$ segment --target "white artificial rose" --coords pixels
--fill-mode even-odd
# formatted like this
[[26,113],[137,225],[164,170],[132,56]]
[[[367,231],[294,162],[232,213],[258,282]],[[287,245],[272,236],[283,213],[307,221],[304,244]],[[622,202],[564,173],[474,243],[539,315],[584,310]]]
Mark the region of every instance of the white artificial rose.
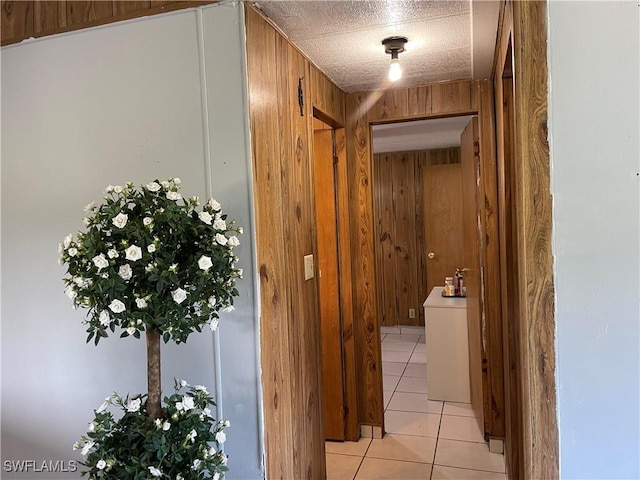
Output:
[[88,212],[93,210],[95,207],[95,202],[92,201],[83,208],[84,212]]
[[212,217],[211,214],[205,211],[203,211],[198,214],[199,219],[203,222],[209,225],[211,225],[212,221]]
[[193,397],[186,395],[182,397],[182,402],[184,410],[187,411],[194,408],[195,406]]
[[162,187],[167,188],[169,188],[170,184],[168,181],[161,181],[161,183]]
[[224,443],[226,440],[226,434],[222,431],[218,432],[217,432],[215,436],[216,441],[220,443]]
[[217,452],[215,448],[216,447],[211,446],[208,451],[208,455],[211,456],[215,455]]
[[187,434],[187,439],[191,441],[192,443],[195,442],[195,438],[197,437],[197,433],[195,429],[192,429],[188,435]]
[[243,229],[242,227],[238,227],[237,231],[239,235],[240,234],[243,234]]
[[136,301],[136,305],[139,309],[143,309],[147,307],[147,303],[145,299],[141,298],[136,298],[135,303]]
[[128,327],[126,330],[126,332],[130,335],[134,335],[134,334],[136,331],[137,330],[133,327]]
[[213,265],[210,257],[208,256],[202,255],[198,261],[198,265],[201,270],[208,271],[212,266]]
[[64,249],[69,248],[69,247],[72,241],[72,235],[70,234],[67,236],[66,236],[63,242]]
[[113,189],[114,192],[119,194],[122,193],[123,189],[123,187],[118,185],[116,186],[114,186]]
[[210,323],[209,325],[212,332],[216,331],[219,324],[219,320],[217,318],[213,318]]
[[119,313],[124,312],[126,308],[123,302],[117,299],[113,299],[109,306],[110,310],[115,313]]
[[185,387],[189,385],[188,384],[185,380],[180,379],[182,380],[179,380],[180,385],[181,387]]
[[124,280],[127,281],[131,279],[132,275],[132,270],[130,264],[126,264],[119,267],[118,275]]
[[214,199],[210,199],[208,203],[208,204],[214,211],[218,211],[221,209],[221,205]]
[[153,220],[151,217],[144,217],[143,220],[143,225],[145,226],[150,226]]
[[187,296],[187,292],[181,288],[179,288],[171,292],[172,297],[175,302],[179,304],[180,304],[185,300]]
[[154,477],[161,477],[163,474],[161,470],[151,466],[148,467],[150,474]]
[[108,326],[110,322],[110,318],[109,314],[107,310],[102,310],[99,315],[99,321],[102,326]]
[[216,304],[217,300],[215,296],[211,296],[208,301],[208,305],[210,308],[214,308]]
[[166,420],[162,426],[163,431],[167,431],[171,428],[171,424],[167,421]]
[[96,463],[96,467],[100,470],[103,470],[106,466],[107,465],[105,460],[101,459]]
[[64,293],[72,300],[73,300],[77,297],[77,293],[71,284],[65,288]]
[[223,423],[224,428],[226,428],[230,427],[230,421],[226,420]]
[[140,398],[136,398],[134,399],[130,399],[127,404],[126,407],[127,411],[133,413],[138,412],[140,408],[141,404],[141,400]]
[[230,305],[225,307],[221,310],[224,312],[231,312],[235,310],[236,309],[232,306]]
[[195,385],[194,388],[195,390],[205,392],[203,393],[208,394],[207,388],[205,386],[201,385]]
[[126,259],[132,261],[136,261],[142,258],[142,251],[140,247],[135,245],[132,245],[125,250],[125,255]]
[[70,247],[67,252],[70,257],[73,257],[77,255],[78,251],[75,247]]
[[109,249],[111,250],[108,250],[107,255],[110,259],[113,259],[118,257],[118,253],[117,250],[113,249]]
[[173,181],[176,185],[180,185],[182,183],[180,178],[174,178],[172,179]]
[[219,218],[216,218],[213,224],[213,227],[217,230],[226,230],[226,223],[223,219]]
[[108,193],[113,192],[114,188],[114,186],[110,185],[109,184],[106,188],[106,192]]
[[207,416],[211,416],[211,410],[207,407],[206,406],[203,410],[203,414]]
[[96,410],[96,414],[98,414],[104,412],[107,408],[109,404],[109,399],[107,398]]
[[128,220],[128,215],[123,213],[120,213],[112,219],[112,223],[115,227],[120,228],[122,228],[127,224]]
[[236,272],[239,278],[242,278],[243,276],[243,269],[237,269]]
[[217,243],[223,246],[227,244],[228,243],[228,239],[223,235],[219,233],[217,235],[216,233],[215,239]]
[[108,267],[109,263],[104,254],[100,254],[92,258],[93,262],[98,269],[98,271],[102,270],[104,268]]
[[176,402],[175,406],[177,411],[179,411],[179,412],[183,410],[183,406],[182,402]]
[[148,244],[147,251],[150,253],[154,253],[156,251],[156,247],[155,244],[150,244],[149,246]]
[[201,463],[201,460],[196,458],[193,462],[192,464],[192,468],[193,470],[197,470],[199,467]]
[[236,237],[238,236],[231,236],[228,240],[228,244],[233,247],[235,247],[239,245],[240,243],[238,238]]
[[93,447],[94,447],[95,443],[94,441],[90,440],[85,443],[81,451],[81,453],[83,456],[87,456],[90,452]]
[[166,197],[170,200],[176,201],[181,199],[182,197],[180,193],[172,191],[168,191],[170,192],[167,192]]
[[150,183],[146,185],[147,190],[151,191],[152,192],[156,192],[160,190],[161,189],[161,185],[154,181],[155,182],[150,182]]

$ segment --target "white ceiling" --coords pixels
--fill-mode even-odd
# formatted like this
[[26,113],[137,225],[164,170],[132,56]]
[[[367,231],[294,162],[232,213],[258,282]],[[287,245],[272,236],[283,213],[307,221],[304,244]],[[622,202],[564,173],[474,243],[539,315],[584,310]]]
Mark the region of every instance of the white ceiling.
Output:
[[344,1],[322,0],[262,0],[255,3],[283,32],[301,50],[342,89],[348,92],[373,90],[388,87],[386,78],[390,59],[381,43],[384,38],[395,35],[406,36],[409,40],[399,58],[403,71],[403,78],[393,86],[407,86],[463,78],[490,78],[497,27],[499,0],[366,0]]
[[453,117],[388,124],[376,125],[372,126],[373,136],[373,152],[378,153],[446,148],[460,145],[460,136],[471,117],[466,115],[461,117]]

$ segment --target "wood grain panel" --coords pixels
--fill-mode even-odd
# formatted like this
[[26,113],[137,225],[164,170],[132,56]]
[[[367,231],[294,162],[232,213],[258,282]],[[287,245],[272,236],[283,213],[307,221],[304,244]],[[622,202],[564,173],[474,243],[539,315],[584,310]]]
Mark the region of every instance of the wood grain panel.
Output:
[[34,1],[34,33],[37,34],[64,28],[67,26],[67,22],[66,1]]
[[410,116],[419,116],[431,113],[432,109],[431,101],[432,103],[431,87],[429,86],[408,87],[408,112]]
[[406,153],[394,156],[391,181],[392,182],[395,224],[395,240],[394,244],[395,256],[395,294],[398,306],[397,317],[399,325],[417,325],[417,318],[410,319],[409,314],[409,309],[417,309],[421,304],[418,299],[417,290],[417,279],[416,238],[415,205],[417,200],[415,192],[415,175],[414,156]]
[[374,188],[375,210],[374,216],[376,227],[376,279],[379,314],[383,326],[394,326],[398,324],[398,309],[396,291],[395,214],[394,207],[393,172],[393,155],[387,154],[375,155],[373,180],[375,184]]
[[268,478],[294,478],[296,474],[291,454],[293,442],[291,366],[288,317],[285,313],[290,302],[285,275],[285,252],[281,247],[285,242],[283,211],[280,207],[282,194],[278,116],[276,61],[276,32],[252,9],[246,9],[247,44],[247,66],[249,90],[249,108],[253,159],[256,235],[261,240],[257,242],[258,267],[260,278],[261,324],[261,358],[264,407],[266,466]]
[[113,3],[108,1],[82,0],[66,1],[67,15],[67,21],[68,25],[83,25],[102,19],[113,17]]
[[150,0],[127,0],[123,1],[113,1],[113,13],[115,16],[126,15],[136,12],[145,10],[149,10],[151,8],[151,4]]
[[313,106],[339,125],[344,126],[345,122],[344,111],[344,93],[332,82],[315,66],[311,64],[311,91]]
[[493,111],[494,103],[493,88],[490,80],[477,81],[479,87],[477,96],[480,107],[479,123],[480,151],[482,218],[483,237],[482,246],[482,259],[484,282],[484,312],[486,329],[487,387],[487,402],[485,406],[485,416],[489,431],[493,437],[503,438],[505,434],[504,408],[504,366],[502,333],[503,329],[501,296],[499,227],[497,183],[497,170],[495,150],[495,128]]
[[408,106],[408,89],[389,89],[384,91],[382,95],[377,101],[371,109],[368,117],[377,119],[378,121],[391,119],[408,116],[409,107]]
[[427,159],[428,155],[428,151],[420,151],[416,153],[414,165],[415,192],[416,200],[415,204],[416,240],[416,254],[417,276],[416,288],[417,298],[417,306],[416,315],[417,325],[421,326],[425,326],[424,309],[422,305],[427,296],[430,291],[428,287],[427,262],[427,253],[425,232],[426,213],[424,200],[424,192],[423,171],[426,167],[428,163]]
[[383,427],[382,373],[379,319],[377,315],[375,262],[373,241],[374,237],[372,185],[372,161],[370,146],[369,117],[366,112],[366,106],[369,96],[367,92],[346,95],[347,135],[347,160],[350,167],[349,174],[349,184],[351,205],[353,273],[356,282],[354,290],[355,314],[359,322],[356,332],[356,354],[358,361],[358,393],[358,415],[360,423]]
[[[344,365],[345,405],[345,435],[347,441],[358,441],[360,434],[358,419],[358,399],[356,358],[353,292],[352,259],[350,237],[349,193],[348,182],[348,167],[346,153],[346,145],[345,128],[335,129],[336,154],[338,161],[336,171],[337,199],[338,203],[338,226],[340,269],[340,290],[342,325]],[[342,103],[344,106],[344,94],[342,94]]]
[[550,192],[550,167],[547,125],[547,41],[546,32],[547,4],[543,2],[513,2],[514,77],[515,85],[515,153],[518,181],[517,185],[518,231],[522,233],[518,239],[519,286],[522,323],[520,348],[523,361],[522,405],[524,418],[523,433],[525,474],[531,478],[557,478],[559,474],[558,455],[558,431],[556,413],[555,358],[555,335],[553,266],[551,242],[552,222],[552,198]]
[[27,38],[33,35],[34,31],[34,1],[9,1],[3,0],[1,3],[1,10],[2,14],[1,21],[2,38],[12,39],[17,38]]
[[472,109],[472,97],[473,93],[472,88],[472,81],[468,80],[461,81],[438,83],[431,86],[432,98],[432,113],[439,112],[446,112],[467,111]]
[[435,149],[428,151],[429,158],[428,163],[430,165],[444,165],[460,163],[461,162],[460,155],[460,149],[458,146],[457,148]]

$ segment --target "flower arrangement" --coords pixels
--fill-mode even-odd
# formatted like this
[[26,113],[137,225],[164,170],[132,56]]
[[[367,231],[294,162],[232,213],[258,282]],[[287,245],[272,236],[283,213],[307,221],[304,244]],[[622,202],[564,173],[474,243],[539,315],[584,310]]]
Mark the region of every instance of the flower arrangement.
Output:
[[[180,192],[181,179],[173,178],[166,181],[155,180],[138,188],[129,182],[124,186],[107,186],[103,204],[92,203],[86,206],[85,231],[66,237],[59,248],[62,263],[66,264],[65,291],[75,307],[87,308],[87,342],[99,340],[120,329],[120,337],[146,337],[148,394],[123,398],[115,393],[94,411],[96,417],[89,425],[89,432],[73,447],[83,454],[90,478],[128,479],[159,478],[193,480],[204,478],[218,479],[226,470],[227,456],[217,450],[227,437],[223,431],[230,423],[213,419],[210,408],[215,405],[205,387],[176,381],[175,393],[161,401],[160,341],[185,342],[190,334],[208,324],[213,332],[218,326],[219,312],[233,310],[233,297],[238,295],[235,283],[243,272],[235,266],[238,259],[233,250],[239,243],[238,236],[243,231],[222,212],[220,203],[211,198],[201,207],[197,197],[183,198]],[[118,420],[107,410],[110,405],[117,405],[124,413]]]
[[[144,396],[122,398],[116,393],[106,399],[95,411],[95,418],[89,425],[89,432],[74,445],[74,450],[80,450],[84,456],[90,478],[126,479],[150,477],[180,480],[211,478],[218,480],[227,470],[227,456],[218,449],[226,439],[224,429],[230,425],[227,421],[214,421],[209,407],[213,405],[213,401],[205,387],[198,385],[190,386],[184,380],[175,382],[175,394],[165,398],[165,418],[152,420],[148,417],[144,402]],[[110,405],[117,405],[123,413],[122,419],[116,421],[108,409]]]
[[88,216],[83,220],[88,230],[78,234],[75,239],[69,234],[60,246],[61,259],[67,266],[69,275],[64,278],[66,293],[77,307],[87,308],[89,312],[87,322],[88,342],[93,338],[96,344],[119,326],[123,331],[121,335],[139,338],[141,331],[150,328],[160,332],[165,343],[171,339],[178,343],[185,342],[189,334],[208,323],[213,331],[217,327],[218,310],[231,310],[236,294],[235,281],[243,272],[234,266],[237,259],[232,249],[240,244],[237,235],[243,230],[227,220],[218,202],[211,199],[198,211],[199,200],[195,196],[185,201],[179,192],[180,180],[176,178],[162,182],[154,181],[138,189],[129,183],[124,186],[108,186],[103,205],[88,204],[85,208]]

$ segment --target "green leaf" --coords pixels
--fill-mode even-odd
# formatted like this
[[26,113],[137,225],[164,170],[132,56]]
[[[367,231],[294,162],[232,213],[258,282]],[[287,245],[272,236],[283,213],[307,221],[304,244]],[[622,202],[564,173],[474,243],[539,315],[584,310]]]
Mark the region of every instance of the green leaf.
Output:
[[87,343],[89,343],[94,336],[95,335],[95,331],[91,331],[87,337],[86,342]]

